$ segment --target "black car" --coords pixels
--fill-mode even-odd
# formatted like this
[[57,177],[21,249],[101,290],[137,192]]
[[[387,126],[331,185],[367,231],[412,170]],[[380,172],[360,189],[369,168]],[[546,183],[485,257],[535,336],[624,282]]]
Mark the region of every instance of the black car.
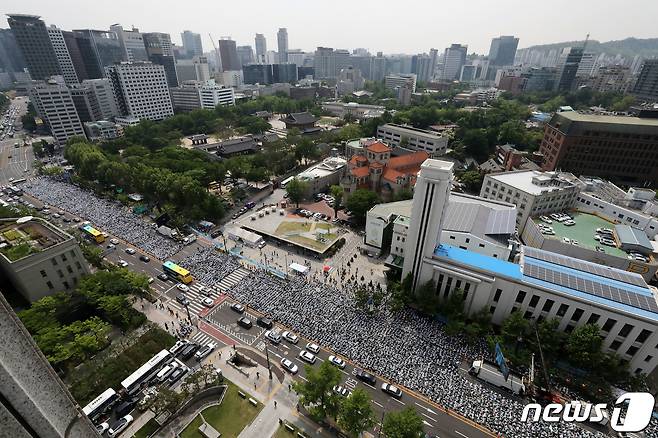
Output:
[[262,327],[265,328],[270,329],[272,328],[274,324],[273,323],[269,318],[263,317],[259,317],[257,320],[257,324]]
[[245,317],[242,317],[238,319],[237,324],[246,329],[250,329],[253,325],[253,324],[249,318]]
[[[150,262],[150,258],[148,256],[144,255],[140,255],[139,259],[143,262],[147,263]],[[167,275],[163,274],[161,275],[165,275],[165,276]]]
[[198,344],[190,344],[184,349],[182,351],[180,355],[182,359],[187,360],[191,358],[196,352],[200,347]]
[[176,300],[183,305],[188,305],[189,303],[189,301],[184,293],[183,293],[176,295]]
[[168,279],[168,278],[167,274],[162,273],[158,275],[157,278],[163,281],[167,281]]
[[116,409],[116,413],[117,417],[122,417],[130,413],[134,408],[137,403],[137,400],[133,399],[129,399],[124,401],[119,405],[118,405]]
[[372,386],[375,386],[376,382],[376,378],[372,375],[364,370],[360,369],[356,369],[355,376],[360,380]]

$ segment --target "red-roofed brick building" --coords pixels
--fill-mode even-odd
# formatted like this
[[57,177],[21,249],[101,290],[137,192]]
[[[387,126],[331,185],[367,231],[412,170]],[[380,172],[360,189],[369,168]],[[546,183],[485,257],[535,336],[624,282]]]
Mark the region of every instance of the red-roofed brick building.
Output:
[[391,157],[392,148],[381,142],[376,141],[370,144],[351,157],[348,163],[347,170],[341,181],[341,185],[345,192],[345,198],[358,189],[365,188],[376,192],[385,200],[390,199],[402,189],[412,189],[421,165],[429,156],[428,152],[421,151],[397,157]]

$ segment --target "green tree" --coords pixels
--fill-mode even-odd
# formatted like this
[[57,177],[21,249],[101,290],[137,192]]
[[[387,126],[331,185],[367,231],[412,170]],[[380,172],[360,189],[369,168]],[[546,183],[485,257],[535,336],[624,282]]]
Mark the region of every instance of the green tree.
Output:
[[489,141],[485,129],[467,129],[463,135],[462,141],[465,146],[467,153],[480,161],[485,160],[489,154]]
[[340,208],[342,201],[344,193],[344,189],[340,186],[338,185],[334,185],[330,187],[330,193],[332,197],[333,195],[334,201],[334,207],[333,205],[334,213],[334,217],[337,217],[338,211]]
[[602,342],[599,326],[595,324],[587,324],[578,327],[572,331],[567,340],[566,349],[572,364],[583,369],[593,369],[597,368],[602,358],[601,346]]
[[339,369],[327,361],[323,361],[319,367],[305,366],[306,376],[306,380],[293,383],[294,390],[299,394],[301,403],[308,408],[310,415],[317,421],[324,419],[328,416],[336,418],[340,404],[340,396],[333,391],[333,387],[339,384],[341,377]]
[[522,312],[516,311],[518,312],[512,312],[503,322],[501,329],[501,334],[506,344],[513,344],[520,338],[524,337],[528,332],[529,328],[529,324],[527,320],[523,318]]
[[182,401],[184,395],[173,390],[165,386],[161,386],[150,407],[151,411],[157,416],[167,411],[174,412]]
[[423,434],[423,420],[413,407],[407,407],[403,410],[398,412],[388,412],[384,419],[382,431],[387,438],[420,438]]
[[439,304],[439,297],[437,296],[436,287],[435,283],[431,280],[429,280],[419,287],[416,292],[416,302],[420,310],[428,314],[433,315],[438,312]]
[[296,207],[299,207],[299,204],[304,198],[307,190],[308,184],[304,181],[295,178],[286,184],[286,192],[289,199],[296,204]]
[[538,335],[544,357],[547,361],[551,359],[558,359],[563,353],[565,337],[564,332],[558,330],[559,325],[559,321],[556,317],[549,319],[545,319],[535,325],[537,332],[533,340],[535,343],[537,335]]
[[358,189],[347,200],[346,206],[353,214],[356,219],[361,222],[365,221],[367,212],[375,205],[379,202],[379,198],[376,193],[365,189]]
[[373,427],[375,423],[374,418],[374,413],[372,407],[370,398],[365,390],[361,388],[357,388],[341,403],[338,415],[338,425],[350,436],[356,438],[363,432]]
[[471,170],[463,173],[459,176],[459,181],[464,185],[466,190],[471,193],[479,193],[482,185],[483,180],[483,176],[479,171],[475,170]]

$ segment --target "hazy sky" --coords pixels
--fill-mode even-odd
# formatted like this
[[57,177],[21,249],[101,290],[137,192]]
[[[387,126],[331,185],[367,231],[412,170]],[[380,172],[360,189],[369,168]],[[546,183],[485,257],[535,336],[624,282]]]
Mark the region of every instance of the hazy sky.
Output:
[[[442,50],[451,43],[467,44],[470,52],[487,54],[492,36],[512,34],[520,38],[519,48],[537,44],[583,39],[588,32],[592,39],[603,41],[621,39],[631,36],[642,38],[657,37],[658,0],[552,0],[548,1],[494,0],[447,1],[443,0],[392,1],[382,0],[338,0],[320,1],[298,0],[204,1],[164,0],[1,0],[3,13],[23,13],[40,15],[47,25],[54,24],[63,29],[86,28],[107,29],[112,23],[121,23],[126,29],[133,25],[145,32],[157,31],[170,33],[174,42],[180,45],[180,31],[189,30],[202,34],[205,52],[211,49],[209,33],[217,40],[221,36],[230,36],[240,45],[254,45],[254,33],[264,33],[269,50],[276,50],[276,33],[279,27],[288,27],[289,47],[312,51],[318,46],[351,49],[363,46],[373,53],[380,51],[387,53],[412,53],[427,52],[431,46]],[[0,27],[8,27],[5,18]]]

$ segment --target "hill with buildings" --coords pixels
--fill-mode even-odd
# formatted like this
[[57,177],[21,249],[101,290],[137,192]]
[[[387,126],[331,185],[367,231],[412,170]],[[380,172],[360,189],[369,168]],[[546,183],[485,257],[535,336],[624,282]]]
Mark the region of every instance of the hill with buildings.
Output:
[[[609,55],[620,55],[626,57],[633,57],[637,55],[646,58],[658,57],[658,38],[640,39],[631,37],[625,39],[605,42],[601,42],[594,40],[589,40],[587,46],[587,51],[595,53],[605,53]],[[554,49],[561,49],[565,47],[578,46],[582,46],[584,40],[579,41],[571,41],[549,44],[531,46],[523,49],[519,49],[519,53],[530,50],[537,50],[547,52]]]

